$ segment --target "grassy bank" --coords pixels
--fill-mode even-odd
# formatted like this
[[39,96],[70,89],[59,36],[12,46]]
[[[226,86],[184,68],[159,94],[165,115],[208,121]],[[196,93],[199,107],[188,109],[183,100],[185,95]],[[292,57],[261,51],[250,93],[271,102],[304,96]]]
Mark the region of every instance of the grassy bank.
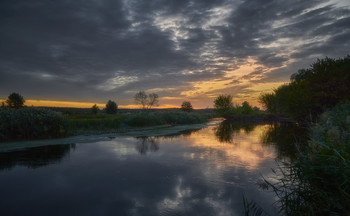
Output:
[[31,108],[25,107],[20,109],[0,108],[0,141],[24,140],[54,138],[72,135],[87,134],[95,134],[119,132],[123,132],[137,128],[164,125],[174,125],[197,124],[206,122],[213,115],[204,113],[191,113],[176,111],[139,112],[118,114],[109,114],[101,113],[97,114],[87,113],[61,114],[47,109]]
[[113,115],[103,114],[91,115],[93,114],[88,114],[70,115],[66,116],[68,129],[72,134],[93,133],[109,132],[118,131],[123,131],[128,130],[133,128],[146,127],[161,125],[176,125],[193,124],[204,123],[209,119],[210,115],[194,113],[176,112],[137,112],[139,113],[127,114],[117,114]]

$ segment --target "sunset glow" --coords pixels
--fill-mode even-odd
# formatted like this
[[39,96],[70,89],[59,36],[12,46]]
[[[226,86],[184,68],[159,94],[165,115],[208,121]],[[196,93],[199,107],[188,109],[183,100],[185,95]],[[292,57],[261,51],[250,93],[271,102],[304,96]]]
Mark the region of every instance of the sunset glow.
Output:
[[1,2],[0,23],[2,27],[0,37],[0,100],[5,100],[10,93],[18,92],[26,99],[29,106],[54,106],[89,107],[96,103],[100,108],[109,100],[115,100],[120,108],[136,108],[133,97],[139,91],[159,94],[159,108],[179,107],[183,101],[190,101],[195,108],[211,108],[216,97],[222,94],[229,94],[233,96],[233,103],[238,104],[246,101],[255,106],[260,106],[257,99],[261,93],[271,91],[283,83],[288,82],[291,75],[301,69],[307,67],[318,58],[340,58],[349,54],[350,42],[349,32],[350,2],[341,0],[323,1],[307,1],[296,4],[291,1],[271,1],[267,6],[258,1],[170,1],[129,1],[125,0],[107,1],[80,2],[58,1],[53,3],[41,0],[34,4],[22,0]]

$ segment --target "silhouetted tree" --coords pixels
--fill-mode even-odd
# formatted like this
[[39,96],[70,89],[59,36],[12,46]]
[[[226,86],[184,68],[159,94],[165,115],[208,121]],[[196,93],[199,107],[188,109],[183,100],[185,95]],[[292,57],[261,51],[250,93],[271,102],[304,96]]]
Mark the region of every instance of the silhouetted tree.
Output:
[[110,114],[114,114],[116,113],[118,108],[117,104],[113,101],[109,100],[106,105],[105,112],[106,110],[106,113]]
[[140,92],[136,93],[134,97],[136,104],[140,104],[144,110],[145,109],[146,109],[148,101],[147,102],[148,97],[146,93],[143,91],[138,91]]
[[232,95],[219,95],[214,101],[214,107],[216,112],[221,116],[227,118],[225,117],[229,117],[232,111],[233,108],[232,97],[233,99]]
[[159,101],[158,98],[159,98],[158,94],[152,93],[148,95],[148,108],[146,109],[151,109],[152,106],[158,106]]
[[144,92],[146,91],[138,91],[140,92],[136,93],[134,97],[136,104],[140,104],[141,105],[143,109],[151,109],[152,106],[157,106],[159,102],[158,98],[159,98],[158,94],[152,93],[148,95]]
[[91,111],[93,114],[97,114],[97,113],[99,110],[98,106],[95,104],[91,107]]
[[19,108],[24,106],[25,101],[23,97],[19,94],[14,92],[15,93],[11,93],[8,97],[6,101],[7,106],[8,106],[12,108]]
[[242,114],[251,114],[255,111],[253,109],[247,101],[244,101],[242,104],[241,110],[242,108]]
[[184,101],[181,106],[181,110],[186,112],[190,112],[193,111],[193,107],[191,103],[192,102],[186,101]]

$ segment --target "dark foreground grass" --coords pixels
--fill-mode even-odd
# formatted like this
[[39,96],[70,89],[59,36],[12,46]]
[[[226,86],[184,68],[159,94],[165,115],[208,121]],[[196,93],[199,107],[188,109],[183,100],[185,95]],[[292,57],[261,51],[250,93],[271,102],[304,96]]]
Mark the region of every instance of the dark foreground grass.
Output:
[[287,215],[349,215],[350,209],[350,103],[339,105],[322,115],[318,123],[311,128],[311,138],[307,149],[300,153],[299,159],[290,164],[285,164],[281,169],[283,175],[276,184],[266,183],[270,184],[280,199],[280,207],[282,212]]

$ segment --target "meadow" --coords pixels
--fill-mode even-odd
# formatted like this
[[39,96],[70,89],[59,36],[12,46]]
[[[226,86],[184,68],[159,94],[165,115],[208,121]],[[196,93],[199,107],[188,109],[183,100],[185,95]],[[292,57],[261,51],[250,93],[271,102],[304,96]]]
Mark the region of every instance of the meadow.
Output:
[[45,108],[23,107],[18,109],[14,109],[6,107],[0,108],[0,140],[5,141],[24,140],[39,139],[56,138],[74,135],[87,134],[97,134],[115,132],[123,132],[143,127],[147,127],[161,125],[179,125],[203,123],[215,116],[211,111],[185,112],[178,110],[154,110],[150,111],[136,110],[128,110],[120,113],[112,114],[108,114],[101,112],[96,114],[90,113],[88,109],[50,108]]

